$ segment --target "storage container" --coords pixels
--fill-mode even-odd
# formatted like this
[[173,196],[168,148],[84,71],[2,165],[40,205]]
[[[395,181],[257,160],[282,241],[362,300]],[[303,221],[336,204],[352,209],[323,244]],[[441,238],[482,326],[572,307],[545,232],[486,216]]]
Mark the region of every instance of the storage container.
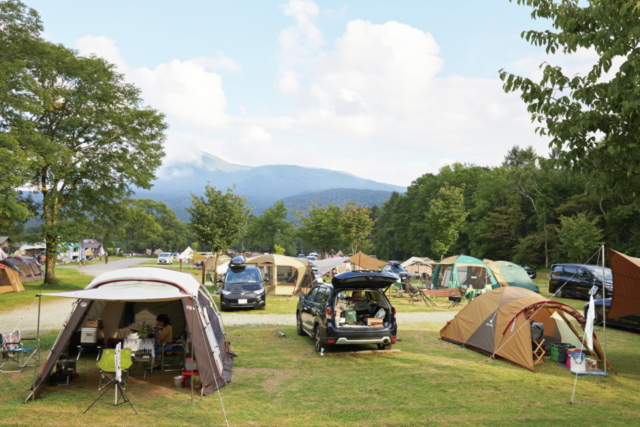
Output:
[[355,310],[351,309],[349,309],[344,311],[344,317],[346,321],[346,323],[355,323],[357,320],[356,314]]
[[569,354],[568,358],[568,362],[570,364],[569,368],[572,372],[577,373],[582,373],[586,372],[586,363],[585,354],[580,351],[574,351]]
[[198,370],[197,365],[197,361],[191,359],[191,357],[187,357],[186,359],[185,366],[185,370],[188,371],[196,371]]
[[85,326],[88,328],[101,328],[102,326],[102,319],[88,319],[86,322]]
[[97,344],[98,340],[98,329],[96,328],[88,328],[86,327],[81,329],[81,341],[80,339],[81,344]]

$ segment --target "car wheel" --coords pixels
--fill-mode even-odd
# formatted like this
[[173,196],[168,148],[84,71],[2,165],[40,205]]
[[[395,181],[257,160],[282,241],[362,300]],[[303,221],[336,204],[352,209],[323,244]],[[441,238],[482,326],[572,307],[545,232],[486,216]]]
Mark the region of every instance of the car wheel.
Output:
[[391,344],[377,344],[379,350],[391,350],[392,346]]
[[564,292],[561,287],[560,289],[558,289],[555,293],[556,297],[559,298],[563,298],[564,296]]
[[322,344],[320,328],[319,326],[316,326],[314,335],[315,345],[315,351],[319,353],[321,352],[322,348]]
[[594,294],[594,299],[602,299],[603,297],[602,298],[602,293],[601,291],[597,291],[595,295]]
[[298,313],[296,317],[297,317],[297,334],[300,336],[304,336],[306,335],[303,329],[302,324],[300,313]]

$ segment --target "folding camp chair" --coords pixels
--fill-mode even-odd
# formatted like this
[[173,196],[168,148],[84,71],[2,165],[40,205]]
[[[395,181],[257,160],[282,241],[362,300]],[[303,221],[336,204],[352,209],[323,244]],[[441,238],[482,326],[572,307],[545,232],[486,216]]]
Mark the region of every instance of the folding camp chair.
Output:
[[[98,362],[97,365],[100,370],[100,380],[98,389],[100,390],[115,382],[115,349],[104,349]],[[120,362],[122,374],[127,374],[124,382],[125,388],[128,381],[129,374],[129,370],[132,365],[131,350],[129,349],[122,349],[121,352],[121,362]],[[108,378],[108,381],[103,384],[104,377]],[[114,376],[107,375],[109,374]]]
[[[185,365],[186,359],[185,345],[187,333],[185,329],[183,336],[168,344],[162,344],[160,347],[160,370],[170,372],[173,371],[182,371]],[[181,363],[165,364],[165,353],[173,353],[181,353]],[[170,349],[166,349],[167,345],[172,347]]]
[[411,284],[410,279],[406,279],[403,284],[404,291],[409,292],[409,302],[416,302],[419,304],[421,301],[424,302],[427,307],[433,307],[437,305],[425,294]]
[[532,349],[534,362],[533,364],[535,365],[540,364],[544,364],[543,358],[545,354],[544,344],[545,340],[543,337],[541,340],[533,340],[532,338]]
[[[10,373],[11,372],[23,372],[24,367],[34,367],[39,366],[39,354],[40,342],[38,338],[22,338],[19,330],[16,330],[9,334],[0,334],[2,340],[0,346],[0,353],[5,360],[0,366],[0,372]],[[3,366],[10,361],[14,361],[20,370],[11,371],[3,370]],[[22,341],[36,341],[36,346],[25,346]],[[29,361],[36,356],[37,361],[33,364],[29,365]],[[28,356],[25,362],[25,352]]]

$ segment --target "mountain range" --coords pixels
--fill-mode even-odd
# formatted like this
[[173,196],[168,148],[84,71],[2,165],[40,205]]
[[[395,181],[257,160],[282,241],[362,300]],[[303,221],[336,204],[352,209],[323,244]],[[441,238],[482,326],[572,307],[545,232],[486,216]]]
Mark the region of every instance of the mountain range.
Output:
[[279,200],[283,200],[288,208],[303,209],[310,203],[332,204],[341,205],[345,202],[352,201],[364,206],[379,205],[389,198],[393,191],[405,192],[407,188],[357,177],[349,173],[325,169],[288,165],[271,165],[254,167],[232,164],[203,151],[200,164],[194,165],[181,164],[164,167],[160,178],[156,180],[151,190],[136,190],[136,197],[147,198],[164,201],[169,207],[175,210],[179,220],[188,221],[190,217],[184,208],[191,205],[189,197],[191,192],[199,196],[204,194],[204,188],[208,183],[219,189],[224,190],[235,186],[235,192],[248,198],[248,205],[253,207],[253,214],[258,215]]

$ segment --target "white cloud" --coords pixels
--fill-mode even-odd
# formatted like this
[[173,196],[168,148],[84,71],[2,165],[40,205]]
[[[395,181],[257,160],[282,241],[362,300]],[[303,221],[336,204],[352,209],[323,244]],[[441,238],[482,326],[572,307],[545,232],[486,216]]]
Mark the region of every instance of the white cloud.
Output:
[[202,67],[214,70],[219,70],[219,69],[237,72],[241,70],[241,66],[235,61],[231,58],[220,53],[218,57],[199,57],[192,60],[192,62],[202,66]]
[[206,71],[203,66],[193,61],[184,61],[174,60],[169,63],[161,64],[154,69],[142,68],[135,69],[129,72],[129,78],[143,90],[145,101],[168,115],[170,119],[182,124],[207,129],[223,129],[227,121],[225,111],[227,103],[223,89],[221,76],[215,73]]
[[120,72],[126,72],[129,68],[121,56],[119,49],[115,44],[115,40],[102,36],[95,36],[87,35],[76,40],[75,47],[81,55],[88,56],[92,54],[105,59],[109,62],[115,64]]

